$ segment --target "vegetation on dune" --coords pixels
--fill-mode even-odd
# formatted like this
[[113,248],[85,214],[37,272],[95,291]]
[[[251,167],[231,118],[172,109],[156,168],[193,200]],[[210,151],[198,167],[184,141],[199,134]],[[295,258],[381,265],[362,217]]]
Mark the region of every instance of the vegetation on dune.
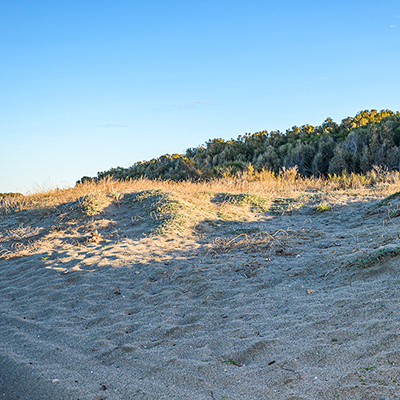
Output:
[[0,193],[0,200],[2,200],[4,198],[9,197],[13,198],[18,197],[23,197],[23,194],[19,193],[15,193],[10,192],[6,193]]
[[82,198],[80,201],[80,207],[82,212],[86,215],[91,216],[96,215],[102,212],[105,207],[109,206],[112,202],[113,198],[102,193],[96,194],[92,194],[90,193]]
[[153,189],[147,190],[131,195],[130,201],[134,204],[140,204],[144,211],[150,216],[153,221],[154,226],[150,232],[155,235],[164,234],[175,230],[179,231],[180,225],[184,223],[184,215],[178,211],[183,207],[178,200],[174,199],[171,194],[159,189],[158,190]]
[[390,258],[396,257],[400,255],[400,247],[389,247],[385,248],[379,249],[372,253],[360,258],[353,260],[349,265],[355,269],[359,269],[366,268]]
[[185,180],[199,181],[216,178],[240,176],[244,172],[266,172],[277,174],[295,167],[298,174],[305,177],[327,176],[335,179],[344,174],[365,174],[377,166],[391,171],[400,169],[400,113],[387,110],[366,110],[360,112],[354,117],[348,117],[338,124],[328,117],[320,126],[304,125],[300,127],[295,126],[283,133],[279,131],[263,131],[252,134],[247,133],[234,140],[213,139],[208,141],[204,145],[188,149],[185,154],[162,155],[149,161],[137,162],[128,168],[117,167],[97,174],[96,178],[83,177],[78,183],[110,177],[117,179],[137,179],[143,177],[150,179],[172,180],[176,181]]
[[260,196],[249,193],[241,193],[237,194],[225,193],[220,193],[215,196],[214,202],[224,203],[224,202],[232,204],[239,206],[243,206],[246,205],[250,206],[251,210],[255,212],[264,212],[268,210],[270,205],[268,199]]

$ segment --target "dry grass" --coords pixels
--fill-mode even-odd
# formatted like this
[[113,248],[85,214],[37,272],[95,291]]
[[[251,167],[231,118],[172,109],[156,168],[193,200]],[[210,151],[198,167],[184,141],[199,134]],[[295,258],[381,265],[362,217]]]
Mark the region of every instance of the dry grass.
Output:
[[267,232],[261,232],[254,235],[240,234],[232,239],[224,238],[216,238],[213,243],[211,248],[211,252],[213,255],[225,253],[235,249],[249,251],[253,252],[263,250],[268,250],[272,248],[283,248],[287,243],[290,236],[285,230],[280,230],[271,235]]
[[[365,215],[387,214],[388,218],[394,218],[400,215],[400,173],[376,170],[367,175],[345,174],[328,178],[306,178],[299,176],[295,168],[290,170],[283,170],[279,175],[266,171],[257,172],[249,170],[237,178],[227,177],[206,182],[141,180],[117,181],[109,178],[96,182],[85,182],[72,188],[38,189],[36,193],[18,197],[3,197],[0,201],[0,258],[7,259],[48,252],[73,246],[84,246],[101,242],[115,243],[127,235],[158,236],[167,236],[171,234],[183,237],[197,236],[213,238],[208,248],[212,255],[226,255],[239,252],[247,253],[262,251],[267,255],[273,252],[284,255],[294,255],[285,250],[290,237],[285,230],[269,235],[257,222],[274,215],[293,214],[306,207],[319,212],[328,211],[344,204],[375,199],[382,200]],[[250,275],[256,272],[249,266]]]
[[37,209],[50,212],[59,205],[79,200],[82,202],[88,195],[113,194],[152,190],[162,190],[170,192],[180,192],[190,195],[207,192],[236,194],[247,193],[269,199],[277,197],[297,197],[302,194],[313,192],[334,192],[338,191],[348,195],[366,195],[387,196],[400,190],[400,171],[384,171],[377,168],[366,175],[349,174],[345,173],[340,176],[333,175],[328,178],[305,178],[298,175],[296,167],[288,170],[283,170],[277,175],[269,171],[255,172],[251,170],[245,172],[238,178],[227,177],[205,182],[197,182],[183,181],[179,182],[151,180],[145,178],[126,181],[119,181],[109,178],[96,182],[87,182],[77,185],[73,188],[37,189],[36,192],[22,197],[6,197],[0,200],[0,216],[17,211]]
[[0,233],[0,243],[5,241],[14,240],[19,240],[19,241],[36,235],[40,233],[40,229],[36,228],[33,228],[29,226],[24,227],[22,226],[16,227],[18,228],[8,230],[5,235],[4,235]]

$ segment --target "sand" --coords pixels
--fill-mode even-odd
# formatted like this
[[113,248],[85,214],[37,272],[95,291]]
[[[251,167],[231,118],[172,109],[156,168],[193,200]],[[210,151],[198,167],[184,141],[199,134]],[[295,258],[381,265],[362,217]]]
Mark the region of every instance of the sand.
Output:
[[173,230],[163,235],[151,235],[151,225],[137,209],[110,202],[98,214],[79,216],[74,204],[64,205],[55,212],[15,213],[1,218],[0,265],[0,395],[5,399],[72,399],[76,400],[125,399],[382,399],[395,399],[400,397],[399,225],[394,202],[378,203],[376,198],[339,196],[328,199],[333,209],[318,213],[312,202],[290,212],[247,212],[241,220],[197,218],[195,227]]

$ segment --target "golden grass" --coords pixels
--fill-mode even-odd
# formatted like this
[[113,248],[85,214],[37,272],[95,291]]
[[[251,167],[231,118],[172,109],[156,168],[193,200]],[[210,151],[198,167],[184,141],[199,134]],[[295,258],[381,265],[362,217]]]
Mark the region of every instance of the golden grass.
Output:
[[299,176],[296,168],[283,169],[279,175],[269,171],[256,172],[251,169],[244,172],[238,177],[226,177],[203,182],[150,180],[145,178],[134,180],[120,181],[110,178],[106,178],[97,182],[86,182],[70,188],[37,189],[34,193],[21,197],[5,197],[0,202],[0,216],[11,212],[38,208],[43,209],[50,209],[62,204],[79,200],[83,201],[86,196],[96,194],[113,194],[133,192],[148,190],[156,190],[160,189],[171,192],[179,192],[191,195],[205,192],[238,194],[243,193],[249,193],[271,199],[278,197],[295,197],[305,193],[314,192],[330,193],[339,191],[345,195],[366,195],[387,196],[400,190],[400,171],[387,171],[376,169],[365,175],[350,174],[344,173],[340,176],[334,175],[327,178],[303,177]]
[[[95,223],[95,217],[113,203],[114,210],[123,209],[122,205],[131,205],[148,197],[149,204],[142,203],[143,209],[136,207],[136,214],[131,219],[133,223],[138,219],[145,224],[148,234],[164,234],[173,231],[179,235],[207,232],[209,226],[219,227],[234,222],[252,221],[265,212],[281,215],[293,212],[307,206],[312,206],[317,211],[327,211],[336,205],[356,201],[382,200],[377,207],[391,203],[390,216],[399,216],[400,207],[395,201],[394,194],[400,191],[400,172],[375,170],[366,175],[346,174],[324,178],[306,178],[298,175],[294,168],[289,170],[282,170],[279,175],[269,171],[256,172],[250,169],[238,177],[225,177],[205,182],[180,182],[143,179],[120,181],[108,178],[95,182],[86,182],[70,188],[39,189],[34,193],[24,196],[13,196],[0,198],[0,258],[22,257],[51,247],[65,239],[58,235],[51,236],[53,232],[64,232],[67,245],[74,241],[86,239],[86,243],[101,240],[97,230],[101,228],[100,222]],[[253,230],[244,229],[240,227],[231,229],[237,235],[232,240],[231,233],[225,238],[217,238],[211,247],[215,253],[235,250],[268,249],[275,246],[283,246],[288,236],[263,234]],[[77,230],[79,226],[85,227],[85,232],[95,231],[96,235],[88,238]],[[42,217],[52,216],[53,220],[47,227],[40,225]]]

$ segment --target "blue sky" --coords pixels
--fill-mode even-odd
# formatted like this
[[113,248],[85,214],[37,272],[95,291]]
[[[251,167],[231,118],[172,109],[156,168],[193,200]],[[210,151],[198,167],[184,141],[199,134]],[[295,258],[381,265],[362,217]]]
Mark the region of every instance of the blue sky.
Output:
[[329,116],[337,122],[366,108],[400,110],[400,0],[370,1],[349,0],[321,1],[194,0],[190,1],[90,0],[1,0],[0,5],[0,192],[32,192],[38,187],[73,186],[83,175],[94,176],[99,172],[118,166],[128,167],[137,161],[147,160],[168,153],[181,153],[212,138],[232,139],[246,132],[281,130],[305,124],[319,125]]

